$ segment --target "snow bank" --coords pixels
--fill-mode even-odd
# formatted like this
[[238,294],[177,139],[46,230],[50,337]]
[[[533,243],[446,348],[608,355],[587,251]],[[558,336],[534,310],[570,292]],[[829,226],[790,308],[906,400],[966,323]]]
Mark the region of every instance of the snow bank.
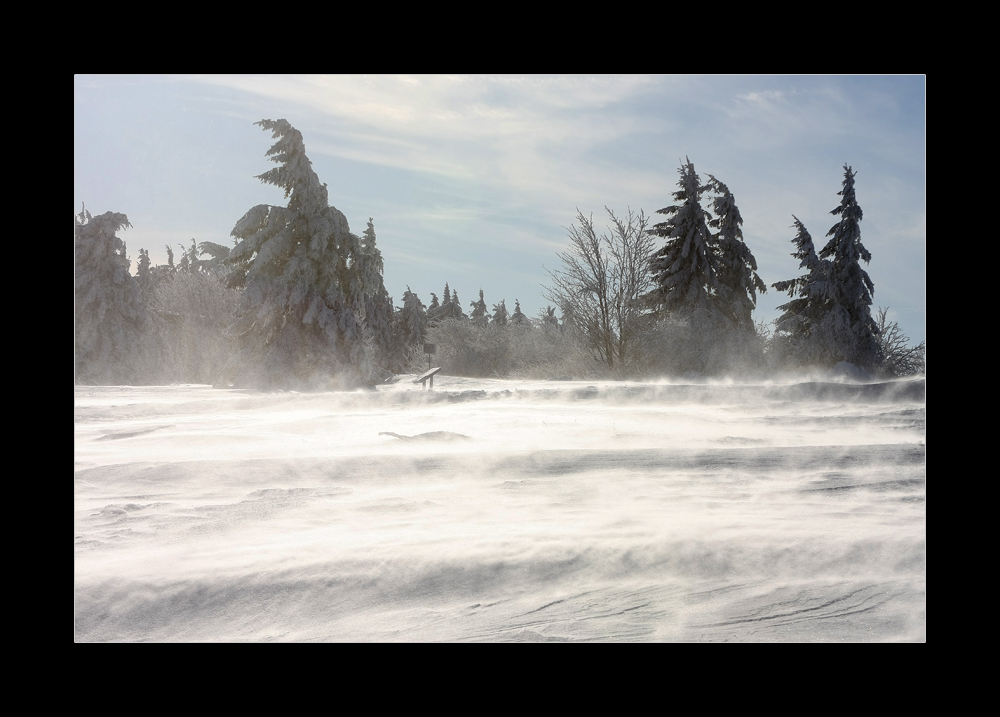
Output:
[[[78,388],[76,392],[75,551],[75,634],[78,641],[433,641],[572,640],[919,641],[925,639],[925,416],[922,379],[879,384],[757,385],[486,381],[440,377],[432,393],[404,381],[371,392],[307,394],[219,390],[203,386]],[[467,435],[471,441],[405,441],[379,432],[412,435],[437,431]]]

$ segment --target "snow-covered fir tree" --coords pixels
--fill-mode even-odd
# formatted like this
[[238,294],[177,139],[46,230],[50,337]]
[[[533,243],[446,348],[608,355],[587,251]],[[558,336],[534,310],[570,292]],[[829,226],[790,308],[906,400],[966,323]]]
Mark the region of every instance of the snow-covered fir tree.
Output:
[[559,328],[559,323],[558,319],[555,315],[555,308],[551,306],[548,306],[540,312],[540,320],[544,326],[548,327]]
[[231,250],[229,247],[208,241],[204,241],[198,244],[199,257],[209,256],[209,259],[199,258],[198,263],[201,270],[211,273],[216,273],[220,272]]
[[860,222],[864,213],[857,203],[854,186],[855,172],[845,163],[843,189],[838,193],[842,198],[840,203],[830,214],[840,215],[840,221],[831,228],[827,234],[830,239],[820,252],[819,257],[832,261],[833,303],[825,319],[836,339],[844,360],[867,370],[880,365],[883,358],[878,338],[878,326],[871,314],[872,297],[874,286],[866,271],[861,268],[860,260],[870,263],[871,255],[861,242]]
[[507,326],[509,313],[505,305],[505,300],[502,299],[499,303],[493,305],[493,311],[492,324],[500,326]]
[[668,312],[715,308],[715,296],[719,289],[717,243],[708,226],[713,217],[701,207],[701,197],[706,188],[702,184],[689,159],[679,169],[679,190],[672,195],[679,204],[669,206],[655,212],[666,216],[667,220],[653,226],[649,231],[653,235],[666,239],[666,244],[652,255],[648,265],[657,287],[646,297],[653,305]]
[[461,302],[457,295],[457,291],[453,289],[452,294],[451,310],[450,317],[459,320],[468,320],[468,316],[464,312],[461,307]]
[[132,384],[139,378],[136,351],[142,339],[144,320],[139,284],[129,272],[130,263],[125,243],[116,233],[131,226],[125,214],[110,212],[94,217],[84,207],[75,221],[75,382],[81,384]]
[[232,283],[244,287],[239,317],[233,330],[238,350],[229,368],[235,384],[278,388],[296,386],[324,388],[373,382],[356,309],[365,279],[357,274],[362,251],[359,238],[351,234],[345,214],[329,205],[326,184],[321,184],[305,152],[302,134],[285,120],[265,120],[255,123],[271,133],[276,142],[266,153],[278,166],[256,178],[283,189],[288,206],[257,205],[248,211],[235,225],[232,235],[239,240],[228,256],[234,268]]
[[562,332],[571,331],[579,331],[578,320],[571,304],[566,303],[560,306],[561,315],[559,327]]
[[177,268],[179,272],[196,273],[199,262],[197,251],[197,242],[192,237],[192,246],[186,249],[183,245],[178,245],[181,250],[181,258]]
[[432,304],[427,310],[427,318],[430,325],[434,325],[447,319],[466,319],[468,318],[462,310],[460,300],[457,295],[457,292],[450,289],[449,285],[446,281],[442,302],[437,306],[437,299],[436,295],[432,294]]
[[150,330],[147,334],[147,348],[155,367],[164,380],[171,382],[198,383],[214,383],[228,380],[223,371],[231,353],[231,344],[226,332],[233,322],[240,299],[239,291],[226,286],[223,275],[203,270],[200,264],[195,271],[189,266],[188,272],[179,270],[156,283],[151,304]]
[[834,290],[831,274],[832,263],[819,257],[815,250],[812,237],[803,223],[793,215],[794,226],[798,230],[792,241],[796,248],[792,256],[800,261],[799,267],[807,272],[796,279],[777,282],[771,285],[778,291],[785,292],[794,299],[778,307],[783,313],[775,322],[775,338],[785,356],[800,364],[833,365],[838,360],[836,339],[826,331],[828,327],[824,320],[833,302]]
[[517,325],[530,327],[530,321],[526,315],[522,313],[519,303],[519,300],[515,299],[515,310],[510,318],[512,324]]
[[757,273],[756,260],[743,239],[741,226],[743,221],[733,196],[726,185],[710,175],[707,187],[717,195],[713,200],[715,218],[708,221],[708,225],[718,230],[715,236],[715,246],[717,253],[718,289],[717,308],[739,328],[748,331],[754,331],[752,313],[756,305],[756,292],[766,293],[766,286]]
[[447,282],[446,282],[443,294],[443,299],[439,304],[437,294],[431,293],[432,299],[431,304],[427,307],[426,314],[428,325],[433,325],[446,318],[451,317],[451,308],[452,300],[451,291]]
[[367,296],[376,294],[385,290],[383,281],[384,263],[381,253],[377,246],[377,240],[372,217],[368,219],[367,226],[360,239],[360,245],[355,260],[356,274],[360,282],[360,293]]
[[360,239],[359,248],[354,263],[357,285],[352,288],[352,292],[356,299],[356,311],[362,318],[364,327],[370,338],[375,354],[369,358],[387,374],[395,370],[392,366],[397,363],[394,356],[393,320],[394,314],[392,302],[384,286],[383,279],[384,264],[381,253],[376,244],[376,235],[372,218],[369,218],[366,230]]
[[484,326],[488,325],[490,318],[484,296],[484,292],[480,288],[479,295],[479,300],[475,302],[470,302],[470,306],[471,310],[470,319],[475,326]]
[[136,278],[140,291],[140,295],[144,304],[148,304],[150,300],[153,287],[153,275],[151,267],[151,261],[147,250],[139,248],[139,258],[137,264],[137,271]]
[[399,344],[405,348],[422,347],[427,329],[427,320],[425,307],[416,294],[408,286],[403,295],[403,306],[397,310],[397,324],[399,331]]

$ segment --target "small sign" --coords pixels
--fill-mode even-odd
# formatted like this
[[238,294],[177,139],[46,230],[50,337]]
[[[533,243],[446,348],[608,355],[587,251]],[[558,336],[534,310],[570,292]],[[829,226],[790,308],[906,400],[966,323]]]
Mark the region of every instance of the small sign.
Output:
[[430,355],[436,354],[436,344],[424,344],[424,353]]
[[425,390],[428,389],[427,383],[429,379],[429,389],[433,389],[434,376],[441,370],[440,366],[435,368],[431,368],[425,373],[413,380],[413,383],[420,383]]

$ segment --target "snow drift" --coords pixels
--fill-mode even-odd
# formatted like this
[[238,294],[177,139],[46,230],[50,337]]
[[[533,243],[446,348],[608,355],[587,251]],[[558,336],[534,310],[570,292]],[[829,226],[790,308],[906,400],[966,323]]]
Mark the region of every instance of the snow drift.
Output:
[[[920,641],[925,640],[925,416],[923,379],[871,384],[821,382],[752,385],[480,380],[440,377],[432,393],[404,381],[371,391],[307,394],[219,390],[207,386],[77,387],[75,403],[75,636],[78,641],[441,641],[559,640]],[[397,436],[464,435],[472,440],[400,440]]]

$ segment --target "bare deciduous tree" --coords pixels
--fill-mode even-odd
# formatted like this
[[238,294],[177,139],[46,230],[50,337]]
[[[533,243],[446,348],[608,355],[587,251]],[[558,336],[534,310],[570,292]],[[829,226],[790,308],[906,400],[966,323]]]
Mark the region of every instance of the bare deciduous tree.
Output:
[[653,288],[647,262],[654,248],[654,238],[646,232],[648,219],[641,210],[637,215],[629,209],[626,216],[620,218],[605,206],[611,221],[610,233],[596,234],[592,215],[588,218],[578,211],[579,227],[572,225],[567,229],[572,247],[558,255],[563,267],[555,271],[548,270],[553,285],[544,288],[543,295],[561,308],[565,316],[570,315],[596,358],[612,369],[627,367],[639,317],[644,312],[639,298]]
[[901,332],[897,322],[889,322],[887,317],[888,309],[879,307],[874,318],[879,332],[877,339],[881,347],[884,358],[881,368],[882,373],[892,376],[903,376],[924,373],[925,369],[925,341],[913,346],[909,345],[910,338]]

